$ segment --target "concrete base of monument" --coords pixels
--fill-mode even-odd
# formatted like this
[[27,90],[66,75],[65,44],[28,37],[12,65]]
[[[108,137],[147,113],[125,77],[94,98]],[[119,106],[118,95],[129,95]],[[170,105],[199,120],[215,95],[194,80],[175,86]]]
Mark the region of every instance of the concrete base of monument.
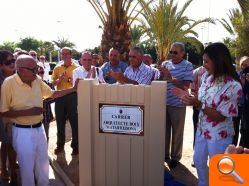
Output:
[[[56,126],[56,121],[50,123],[49,140],[49,150],[50,160],[52,167],[57,173],[64,182],[66,186],[74,186],[72,185],[79,186],[79,160],[78,156],[71,156],[72,148],[70,147],[71,141],[71,128],[69,123],[66,124],[66,137],[65,152],[58,155],[53,154],[56,147],[56,142],[57,138],[56,135],[57,131]],[[172,177],[170,180],[165,177],[165,181],[166,181],[165,185],[170,184],[172,185],[172,180],[175,183],[181,183],[188,186],[193,186],[197,185],[197,173],[195,168],[191,167],[191,163],[193,159],[193,135],[192,112],[192,107],[187,107],[186,117],[185,122],[183,152],[182,158],[179,165],[175,169],[170,169],[165,162],[165,171],[166,171],[165,175],[171,175]],[[174,186],[178,184],[173,184]]]

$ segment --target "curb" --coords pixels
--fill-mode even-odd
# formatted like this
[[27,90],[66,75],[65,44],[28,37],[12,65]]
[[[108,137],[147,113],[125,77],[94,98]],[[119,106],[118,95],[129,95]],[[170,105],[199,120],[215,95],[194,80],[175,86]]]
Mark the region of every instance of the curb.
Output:
[[65,173],[63,170],[53,157],[49,151],[48,153],[49,157],[49,161],[51,166],[61,179],[64,183],[67,186],[75,186],[75,185],[69,178]]

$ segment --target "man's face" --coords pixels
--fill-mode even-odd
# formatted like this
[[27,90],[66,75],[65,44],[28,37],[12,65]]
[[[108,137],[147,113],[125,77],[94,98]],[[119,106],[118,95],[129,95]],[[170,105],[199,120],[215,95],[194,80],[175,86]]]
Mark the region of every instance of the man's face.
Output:
[[247,67],[249,66],[249,59],[245,59],[241,64],[241,70],[243,70]]
[[137,68],[141,65],[143,57],[144,56],[137,51],[135,50],[130,50],[129,55],[129,60],[130,64],[133,68]]
[[37,53],[33,51],[30,51],[29,54],[31,56],[35,59],[37,59]]
[[31,82],[35,80],[37,76],[38,68],[36,61],[34,59],[26,58],[25,59],[21,59],[24,61],[20,67],[19,66],[20,70],[19,68],[19,73],[21,76],[23,81],[24,80],[26,82]]
[[119,61],[119,59],[120,55],[118,51],[114,49],[111,49],[109,52],[109,60],[111,63],[115,63]]
[[176,45],[175,46],[174,44],[170,50],[170,57],[173,63],[177,63],[181,61],[182,61],[183,58],[185,53],[180,46]]
[[92,58],[92,65],[94,66],[98,66],[99,65],[99,61],[100,59],[98,55],[93,55]]
[[61,52],[61,56],[62,60],[66,63],[71,63],[71,54],[70,50],[66,49],[62,49]]
[[150,66],[152,63],[152,58],[149,56],[145,55],[144,57],[143,55],[143,61],[146,65]]
[[40,56],[39,61],[41,62],[45,62],[45,56]]
[[84,68],[85,70],[89,71],[91,68],[92,60],[92,56],[90,54],[86,53],[84,53],[81,57],[80,62]]

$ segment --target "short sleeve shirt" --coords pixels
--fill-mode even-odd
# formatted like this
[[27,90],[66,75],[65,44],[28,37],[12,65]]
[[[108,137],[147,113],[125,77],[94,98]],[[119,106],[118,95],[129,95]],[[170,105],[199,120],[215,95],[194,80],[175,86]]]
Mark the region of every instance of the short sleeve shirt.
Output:
[[[0,111],[2,112],[6,112],[10,110],[25,110],[34,107],[43,107],[43,98],[45,98],[50,97],[53,93],[52,89],[37,76],[37,78],[32,82],[31,87],[27,84],[23,83],[18,74],[15,74],[5,79],[4,83],[2,84],[1,91],[1,98]],[[37,123],[42,121],[43,116],[41,113],[40,115],[30,116],[22,116],[14,118],[11,118],[11,121],[18,124],[29,125]]]
[[130,79],[135,81],[139,84],[141,84],[150,85],[152,80],[154,79],[154,73],[151,67],[148,66],[143,63],[141,63],[141,65],[137,68],[135,69],[131,66],[127,67],[127,68],[124,73],[125,76]]
[[71,65],[66,67],[63,61],[63,63],[58,64],[54,69],[52,75],[52,81],[56,81],[65,71],[68,77],[68,79],[63,79],[57,86],[57,90],[63,90],[68,89],[73,87],[73,70],[77,68],[79,66],[75,63],[73,61]]
[[236,81],[230,77],[221,77],[213,81],[213,76],[205,73],[203,79],[201,86],[198,93],[198,100],[207,107],[212,108],[219,112],[222,116],[226,117],[224,121],[220,122],[214,121],[206,115],[201,110],[199,116],[199,121],[197,129],[197,133],[207,139],[212,140],[218,140],[223,138],[230,137],[234,135],[234,131],[233,122],[232,118],[238,114],[238,100],[242,95],[242,89],[240,83]]
[[107,76],[107,73],[111,70],[115,72],[120,72],[124,73],[128,65],[124,62],[120,61],[119,62],[117,67],[112,66],[110,62],[108,62],[104,63],[101,67],[102,72],[103,70],[103,75],[105,82],[109,84],[113,84],[117,82],[116,79],[113,78],[109,76]]
[[[179,63],[175,64],[170,60],[168,61],[163,62],[162,66],[168,69],[170,73],[175,79],[183,81],[188,81],[192,82],[193,80],[193,68],[192,64],[188,61],[187,60],[183,60]],[[171,93],[171,91],[175,86],[171,81],[167,82],[167,90],[166,97],[167,99],[166,104],[171,106],[180,107],[185,107],[185,105],[181,102],[179,98]]]

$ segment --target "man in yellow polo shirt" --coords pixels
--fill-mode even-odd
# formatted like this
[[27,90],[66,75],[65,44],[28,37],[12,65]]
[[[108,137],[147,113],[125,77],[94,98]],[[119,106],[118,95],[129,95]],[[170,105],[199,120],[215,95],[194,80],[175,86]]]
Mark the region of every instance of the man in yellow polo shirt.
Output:
[[0,109],[3,117],[10,118],[13,123],[12,131],[13,133],[13,146],[17,154],[17,159],[20,165],[21,181],[23,186],[35,186],[35,179],[38,186],[39,185],[45,186],[49,185],[49,162],[47,148],[47,143],[44,128],[41,122],[43,115],[43,98],[51,97],[56,98],[76,91],[76,87],[62,91],[57,91],[53,92],[48,85],[45,84],[37,75],[37,62],[30,56],[26,55],[22,55],[17,58],[16,65],[17,73],[5,79],[1,88],[1,105]]
[[[57,146],[53,153],[58,154],[64,151],[65,139],[65,128],[66,120],[69,119],[72,131],[72,139],[71,146],[73,150],[72,155],[78,155],[78,126],[77,103],[77,93],[73,93],[66,96],[56,99],[55,104],[55,111],[57,127]],[[52,76],[52,83],[56,86],[57,90],[65,90],[73,87],[73,77],[72,79],[73,70],[79,66],[72,61],[72,52],[70,48],[66,47],[61,49],[61,57],[63,61],[61,62],[54,68]]]

